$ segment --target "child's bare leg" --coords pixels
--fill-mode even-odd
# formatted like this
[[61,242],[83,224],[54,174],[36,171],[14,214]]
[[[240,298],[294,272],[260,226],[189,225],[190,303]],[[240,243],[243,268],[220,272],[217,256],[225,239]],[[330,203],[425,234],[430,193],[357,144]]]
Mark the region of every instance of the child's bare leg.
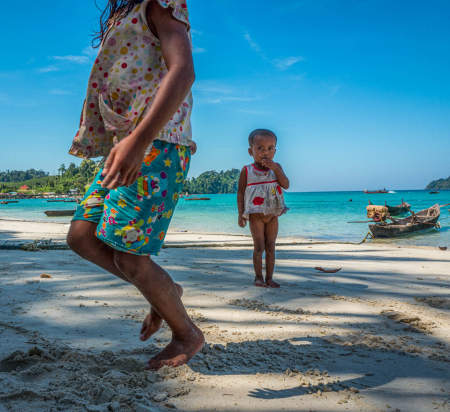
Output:
[[251,214],[249,218],[249,224],[253,240],[254,245],[253,258],[253,262],[255,274],[255,278],[254,282],[255,286],[261,287],[265,287],[266,285],[264,282],[262,271],[262,256],[264,249],[265,242],[264,239],[264,223],[262,219],[256,214]]
[[[114,262],[114,250],[96,237],[95,234],[97,223],[86,221],[78,220],[72,222],[67,237],[67,242],[72,250],[85,259],[97,265],[126,281],[130,282],[126,275],[120,271]],[[163,320],[157,311],[152,307],[149,313],[144,320],[140,333],[140,340],[146,340],[160,328]],[[183,292],[181,285],[175,284],[179,294],[181,296]]]
[[149,369],[158,369],[164,365],[173,366],[179,366],[189,361],[202,347],[204,343],[203,333],[193,323],[187,314],[174,283],[169,275],[158,265],[146,256],[138,256],[114,250],[114,260],[117,266],[140,291],[149,302],[166,321],[172,331],[172,340],[166,348],[150,360],[148,365]]
[[275,258],[275,248],[276,240],[278,232],[278,219],[275,215],[273,218],[268,221],[265,225],[265,252],[266,274],[266,285],[273,288],[277,288],[281,286],[272,279],[274,270]]
[[71,249],[83,258],[97,265],[126,281],[129,282],[125,275],[118,269],[114,262],[114,250],[96,237],[95,232],[97,227],[97,223],[80,220],[72,221],[67,237],[67,243]]

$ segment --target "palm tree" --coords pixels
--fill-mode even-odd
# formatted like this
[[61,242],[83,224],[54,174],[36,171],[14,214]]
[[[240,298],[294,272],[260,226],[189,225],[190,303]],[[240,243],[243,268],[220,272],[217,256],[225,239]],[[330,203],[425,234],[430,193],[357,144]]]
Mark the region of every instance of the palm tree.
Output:
[[66,169],[65,165],[63,164],[62,163],[58,170],[60,174],[60,176],[61,176],[65,173]]

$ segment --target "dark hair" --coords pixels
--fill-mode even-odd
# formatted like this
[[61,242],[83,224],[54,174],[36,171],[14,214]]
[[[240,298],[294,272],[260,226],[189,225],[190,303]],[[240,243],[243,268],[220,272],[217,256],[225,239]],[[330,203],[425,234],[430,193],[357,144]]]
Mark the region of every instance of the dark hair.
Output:
[[[96,34],[94,38],[92,43],[93,47],[99,47],[102,42],[106,36],[111,26],[116,23],[119,19],[124,17],[138,4],[142,2],[142,0],[108,0],[108,4],[101,14],[100,19],[100,30]],[[99,41],[96,44],[95,41]]]
[[273,131],[266,129],[255,129],[249,134],[248,141],[250,146],[252,146],[254,142],[254,138],[258,135],[266,136],[270,136],[276,139],[275,140],[277,143],[277,137]]

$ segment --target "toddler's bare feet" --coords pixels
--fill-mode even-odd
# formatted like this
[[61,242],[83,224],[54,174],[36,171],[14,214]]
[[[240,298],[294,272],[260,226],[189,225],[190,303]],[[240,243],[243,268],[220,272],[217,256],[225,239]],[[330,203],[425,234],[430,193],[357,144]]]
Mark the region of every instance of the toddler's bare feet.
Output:
[[254,284],[255,286],[260,287],[266,287],[268,286],[264,283],[263,279],[257,278],[255,276]]
[[274,288],[279,288],[280,286],[281,285],[271,279],[267,280],[266,279],[266,283],[267,287]]
[[[140,333],[140,340],[144,341],[146,340],[157,331],[160,329],[163,320],[160,315],[156,310],[156,309],[152,307],[150,313],[146,317],[143,322],[142,327]],[[174,283],[180,297],[181,298],[183,294],[183,289],[180,284]]]
[[199,328],[193,325],[191,331],[188,335],[181,337],[173,336],[171,342],[158,354],[149,360],[147,369],[153,370],[157,370],[164,366],[178,367],[188,362],[195,354],[201,350],[205,342],[203,334]]

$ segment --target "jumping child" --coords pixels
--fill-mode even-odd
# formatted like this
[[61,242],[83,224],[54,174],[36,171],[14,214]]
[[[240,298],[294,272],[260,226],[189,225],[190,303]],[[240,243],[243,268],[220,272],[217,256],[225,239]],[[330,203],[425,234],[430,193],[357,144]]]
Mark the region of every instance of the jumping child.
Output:
[[[249,134],[249,146],[248,152],[254,158],[254,163],[243,167],[239,179],[237,200],[238,204],[238,225],[244,228],[248,219],[254,244],[253,261],[255,276],[254,285],[260,287],[268,287],[277,288],[281,286],[272,279],[274,270],[275,258],[275,245],[278,232],[278,217],[287,211],[284,201],[282,188],[288,190],[289,182],[280,164],[273,161],[276,150],[277,137],[272,131],[265,129],[256,129]],[[264,281],[262,271],[262,255],[265,250],[266,276]]]
[[191,88],[194,78],[188,15],[185,0],[110,0],[101,18],[99,37],[100,49],[89,79],[88,90],[82,113],[79,130],[70,149],[71,154],[85,158],[104,156],[107,160],[87,191],[74,216],[67,239],[69,245],[76,253],[137,287],[152,307],[144,322],[141,332],[141,340],[145,340],[159,329],[164,318],[172,331],[172,339],[168,346],[148,362],[148,369],[158,369],[164,365],[177,366],[184,364],[202,348],[204,341],[203,333],[191,321],[181,301],[182,288],[149,256],[160,251],[189,166],[192,146],[190,120],[192,105]]

